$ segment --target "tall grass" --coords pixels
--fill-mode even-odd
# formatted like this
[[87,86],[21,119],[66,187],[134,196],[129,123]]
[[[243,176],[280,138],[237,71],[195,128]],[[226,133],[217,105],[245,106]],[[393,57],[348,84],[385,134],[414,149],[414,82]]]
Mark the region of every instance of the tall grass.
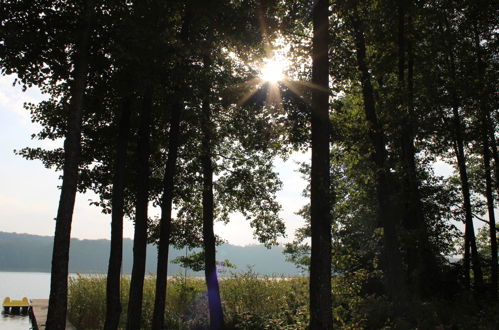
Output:
[[[220,279],[220,287],[227,327],[234,329],[304,329],[308,321],[308,278],[291,278],[261,277],[251,271],[244,273],[232,273],[229,278]],[[167,303],[165,314],[166,329],[202,329],[207,328],[209,320],[205,281],[200,278],[185,278],[181,276],[176,276],[168,280]],[[105,295],[106,277],[102,275],[78,275],[69,279],[69,318],[72,324],[78,329],[98,329],[103,327],[105,316]],[[147,329],[151,326],[152,315],[154,300],[155,277],[149,276],[145,278],[143,295],[142,328]],[[122,290],[121,300],[123,308],[119,326],[125,328],[130,278],[126,276],[121,278]]]
[[[414,301],[409,315],[397,320],[392,313],[393,307],[388,298],[381,294],[363,293],[363,284],[370,280],[372,286],[382,286],[382,282],[373,281],[371,272],[360,271],[342,276],[338,275],[333,277],[334,296],[333,313],[335,328],[342,329],[390,329],[394,328],[445,329],[458,328],[497,329],[499,318],[497,303],[479,304],[473,301],[473,296],[463,292],[452,300],[438,299],[427,301]],[[260,276],[250,270],[245,273],[234,273],[220,280],[221,295],[227,329],[306,329],[308,324],[308,278],[285,278]],[[207,329],[209,320],[205,281],[200,278],[186,278],[179,275],[168,280],[167,301],[165,316],[165,329]],[[69,288],[69,320],[79,329],[103,329],[105,314],[105,295],[106,277],[101,275],[82,276],[70,277]],[[151,326],[154,298],[155,278],[149,275],[144,282],[142,329],[147,329]],[[130,277],[122,277],[122,310],[120,327],[125,328]],[[410,320],[412,327],[407,326]]]

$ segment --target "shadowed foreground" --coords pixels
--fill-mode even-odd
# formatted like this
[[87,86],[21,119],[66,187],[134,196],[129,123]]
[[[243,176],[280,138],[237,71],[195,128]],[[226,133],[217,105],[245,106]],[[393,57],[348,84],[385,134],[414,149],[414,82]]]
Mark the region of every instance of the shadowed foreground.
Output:
[[[234,274],[220,280],[220,287],[226,325],[228,329],[305,329],[309,323],[308,296],[308,278],[302,277],[289,278],[260,276],[252,271]],[[340,328],[353,328],[357,329],[395,327],[390,301],[384,295],[366,294],[362,292],[360,283],[365,280],[366,274],[356,273],[347,277],[337,276],[332,280],[335,306],[333,313],[335,324]],[[499,321],[495,305],[478,306],[471,296],[457,294],[452,301],[443,299],[413,305],[410,317],[416,319],[420,328],[450,327],[455,326],[461,329],[473,328],[480,324],[483,329],[492,329]],[[201,278],[185,278],[179,275],[168,280],[167,303],[165,317],[165,329],[202,329],[209,328],[208,304],[205,281]],[[102,328],[105,318],[105,275],[71,277],[69,287],[69,320],[79,329],[91,329]],[[150,329],[153,310],[155,277],[146,277],[144,285],[142,328]],[[122,277],[122,300],[123,310],[120,321],[120,328],[125,326],[127,315],[126,304],[128,297],[129,277]]]

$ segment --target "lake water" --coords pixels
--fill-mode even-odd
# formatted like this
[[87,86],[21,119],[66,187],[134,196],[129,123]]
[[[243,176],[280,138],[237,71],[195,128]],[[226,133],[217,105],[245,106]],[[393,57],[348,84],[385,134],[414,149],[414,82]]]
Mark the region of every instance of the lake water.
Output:
[[[0,271],[0,299],[3,304],[4,297],[9,297],[12,299],[21,299],[26,296],[30,299],[48,299],[50,291],[50,273],[34,272],[10,272]],[[28,316],[16,315],[7,315],[3,314],[3,308],[1,308],[0,321],[0,330],[26,330],[31,329],[31,324]],[[69,274],[73,276],[77,274]]]
[[[0,298],[3,304],[3,299],[8,296],[12,299],[21,299],[26,296],[30,299],[48,299],[50,288],[50,273],[28,272],[4,272],[0,271]],[[31,328],[31,324],[28,316],[13,315],[3,315],[3,307],[0,319],[0,329],[5,330],[26,330]]]

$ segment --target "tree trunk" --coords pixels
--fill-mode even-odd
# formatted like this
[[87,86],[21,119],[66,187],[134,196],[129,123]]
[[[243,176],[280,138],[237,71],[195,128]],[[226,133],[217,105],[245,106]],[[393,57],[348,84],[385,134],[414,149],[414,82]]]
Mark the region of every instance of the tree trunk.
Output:
[[[203,235],[205,266],[205,278],[208,292],[208,296],[210,320],[210,329],[215,330],[224,328],[224,319],[217,276],[216,261],[215,237],[213,228],[214,224],[214,207],[213,184],[213,166],[212,157],[213,125],[211,121],[211,112],[209,99],[210,95],[210,87],[209,82],[206,82],[202,105],[201,125],[202,133],[201,159],[203,178],[203,195],[202,199],[203,211]],[[209,55],[205,55],[203,61],[205,72],[209,72],[211,63]]]
[[453,86],[451,91],[452,109],[454,124],[455,146],[456,159],[457,159],[461,183],[461,188],[463,196],[463,205],[465,212],[465,268],[465,278],[468,283],[465,284],[469,287],[469,250],[471,253],[471,260],[474,276],[474,282],[475,290],[481,291],[483,287],[483,276],[476,244],[471,206],[470,190],[467,172],[465,151],[464,150],[464,142],[462,130],[462,126],[459,111],[459,103],[457,93],[457,89],[455,85],[457,80],[455,66],[454,55],[451,48],[449,55],[450,63],[450,71]]
[[[457,103],[453,107],[453,112],[455,124],[456,138],[456,157],[458,165],[461,183],[461,188],[463,196],[463,206],[465,211],[465,272],[469,273],[470,258],[469,256],[471,251],[471,260],[474,276],[474,285],[476,290],[481,290],[483,286],[483,277],[478,253],[476,243],[471,206],[470,190],[467,172],[466,161],[464,150],[464,143],[462,138],[460,118]],[[469,274],[464,276],[467,276],[465,277],[469,278]]]
[[[492,286],[493,290],[495,288],[493,295],[494,299],[497,300],[498,280],[498,276],[497,243],[497,234],[496,230],[495,223],[489,222],[490,228],[491,250],[492,258],[492,272],[491,276]],[[494,161],[494,165],[495,181],[498,199],[499,197],[499,157],[496,143],[494,133],[493,124],[489,124],[487,128],[487,133],[490,138],[490,145],[492,150],[492,154]],[[491,123],[489,114],[487,111],[487,122]],[[494,201],[493,194],[492,195],[492,201]],[[489,215],[491,212],[489,207],[489,209]],[[492,202],[492,206],[495,204]],[[492,187],[492,181],[491,184]]]
[[463,265],[465,273],[464,275],[465,277],[465,288],[470,289],[471,289],[471,280],[470,271],[471,267],[470,252],[470,238],[468,232],[469,232],[467,227],[465,225],[465,232],[464,237],[465,241],[464,246],[465,251],[464,252],[464,256]]
[[51,271],[51,282],[48,311],[46,325],[46,329],[51,330],[65,329],[66,322],[67,306],[68,268],[72,219],[78,182],[78,172],[81,150],[81,135],[83,112],[83,100],[87,81],[90,31],[90,16],[93,9],[90,5],[86,3],[84,16],[81,23],[81,33],[80,38],[77,42],[74,63],[73,79],[70,91],[71,95],[69,119],[67,123],[68,127],[64,144],[64,160],[62,185],[56,220]]
[[[174,105],[170,122],[170,127],[168,147],[168,152],[163,181],[163,195],[161,201],[160,235],[158,247],[157,274],[156,281],[155,298],[152,325],[152,329],[162,329],[164,324],[164,315],[166,303],[168,263],[168,259],[171,229],[171,225],[174,191],[174,184],[179,143],[181,114],[184,107],[182,100],[178,100],[178,103]],[[185,48],[188,42],[191,18],[191,3],[187,1],[183,17],[183,23],[179,34],[179,38],[184,44]],[[182,84],[175,87],[179,91],[183,88]]]
[[122,259],[124,203],[125,175],[130,124],[131,108],[130,97],[125,97],[123,103],[121,116],[118,129],[118,138],[116,148],[115,170],[114,174],[113,183],[112,199],[111,242],[106,291],[106,317],[104,329],[109,330],[118,329],[121,311],[120,286]]
[[176,169],[176,165],[179,143],[179,135],[180,117],[183,105],[180,101],[172,110],[172,116],[170,122],[170,127],[168,148],[168,152],[163,181],[163,194],[161,202],[160,236],[159,240],[158,251],[157,272],[154,308],[152,325],[152,329],[162,329],[164,322],[164,316],[166,300],[168,262],[168,253],[170,241],[172,206],[174,194],[174,182]]
[[494,160],[494,167],[495,187],[496,191],[498,198],[499,196],[499,154],[497,149],[497,145],[494,133],[495,129],[494,130],[495,125],[491,122],[491,119],[489,113],[487,113],[487,121],[491,124],[489,125],[488,126],[488,132],[490,139],[490,144],[492,151],[492,156]]
[[[428,238],[422,207],[417,175],[414,141],[414,125],[416,121],[414,113],[414,84],[413,80],[414,60],[414,52],[412,42],[406,38],[405,25],[405,5],[401,2],[398,13],[399,19],[399,49],[398,78],[401,108],[404,112],[401,117],[401,150],[404,188],[403,194],[405,203],[404,208],[404,226],[408,233],[409,238],[406,244],[406,257],[408,277],[413,294],[417,296],[428,296],[435,288],[431,285],[436,269],[433,255]],[[407,51],[407,86],[405,82],[405,55]],[[410,29],[412,21],[409,16],[407,21]]]
[[490,156],[489,141],[485,111],[485,109],[482,109],[482,134],[483,156],[486,184],[486,192],[487,206],[489,221],[490,246],[491,254],[491,284],[492,298],[497,301],[498,279],[498,266],[497,245],[496,226],[494,210],[494,201],[492,188],[491,167],[490,162],[491,158]]
[[365,41],[361,23],[358,18],[355,12],[352,21],[358,69],[361,75],[361,82],[365,113],[369,126],[369,135],[374,151],[372,157],[374,161],[376,174],[376,190],[378,206],[378,218],[383,227],[383,260],[382,264],[384,273],[386,290],[395,303],[396,312],[401,315],[407,310],[408,306],[407,289],[403,274],[402,261],[399,249],[399,245],[397,238],[396,220],[389,200],[392,198],[388,180],[389,173],[385,163],[387,156],[384,133],[378,119],[375,108],[375,104],[370,74],[366,62],[366,54]]
[[[486,102],[487,97],[484,84],[479,80],[480,89],[478,94],[480,107],[480,115],[482,132],[481,132],[483,152],[483,158],[486,186],[485,197],[486,197],[489,222],[489,226],[491,258],[491,295],[493,300],[497,300],[498,280],[498,266],[497,245],[496,226],[494,210],[494,204],[492,176],[489,131],[490,124],[489,119],[489,113]],[[476,32],[475,45],[477,52],[477,70],[479,78],[486,76],[486,68],[481,55],[481,50],[479,34]]]
[[143,292],[143,285],[145,273],[146,252],[147,244],[147,231],[149,191],[149,178],[150,136],[152,103],[150,90],[146,90],[140,115],[138,143],[137,182],[137,191],[135,207],[136,211],[133,251],[133,263],[130,286],[127,316],[127,330],[133,330],[140,329],[141,325],[142,302]]
[[311,124],[312,136],[311,147],[312,151],[311,164],[311,195],[310,200],[311,234],[310,294],[310,329],[329,329],[333,328],[332,311],[331,262],[331,225],[330,200],[329,143],[330,132],[329,111],[329,70],[328,47],[329,42],[328,23],[328,0],[317,0],[312,14],[313,26],[312,53],[312,84],[317,87],[312,89],[312,113]]
[[[481,291],[483,287],[483,276],[481,268],[480,261],[477,249],[471,207],[471,202],[470,191],[467,173],[466,162],[463,143],[462,139],[457,139],[457,145],[458,151],[456,154],[459,170],[461,183],[461,188],[463,196],[463,205],[465,212],[465,255],[464,259],[465,265],[465,278],[469,279],[470,251],[471,253],[471,262],[474,275],[474,286],[477,291]],[[457,108],[453,115],[456,116]],[[456,122],[459,122],[458,116],[457,118]],[[456,126],[461,124],[456,124]]]

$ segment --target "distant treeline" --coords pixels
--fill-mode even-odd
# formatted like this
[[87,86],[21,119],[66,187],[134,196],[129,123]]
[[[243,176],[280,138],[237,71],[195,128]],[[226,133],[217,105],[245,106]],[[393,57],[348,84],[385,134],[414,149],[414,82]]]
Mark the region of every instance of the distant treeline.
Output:
[[[50,272],[53,237],[0,232],[0,271],[31,271]],[[255,272],[263,274],[274,274],[299,275],[299,271],[293,264],[286,261],[280,246],[268,249],[261,245],[254,245],[243,247],[226,244],[219,246],[217,256],[219,260],[227,259],[238,268],[234,270],[246,270],[249,264]],[[71,239],[69,271],[85,273],[106,273],[110,246],[109,240],[89,240]],[[123,246],[124,251],[123,260],[123,273],[130,273],[132,268],[132,253],[133,241],[125,238]],[[155,273],[157,256],[156,246],[148,245],[147,253],[146,272]],[[168,269],[169,276],[183,271],[180,265],[171,263]],[[185,250],[170,249],[169,260],[185,254]],[[202,272],[197,273],[189,270],[189,274],[202,276]]]

